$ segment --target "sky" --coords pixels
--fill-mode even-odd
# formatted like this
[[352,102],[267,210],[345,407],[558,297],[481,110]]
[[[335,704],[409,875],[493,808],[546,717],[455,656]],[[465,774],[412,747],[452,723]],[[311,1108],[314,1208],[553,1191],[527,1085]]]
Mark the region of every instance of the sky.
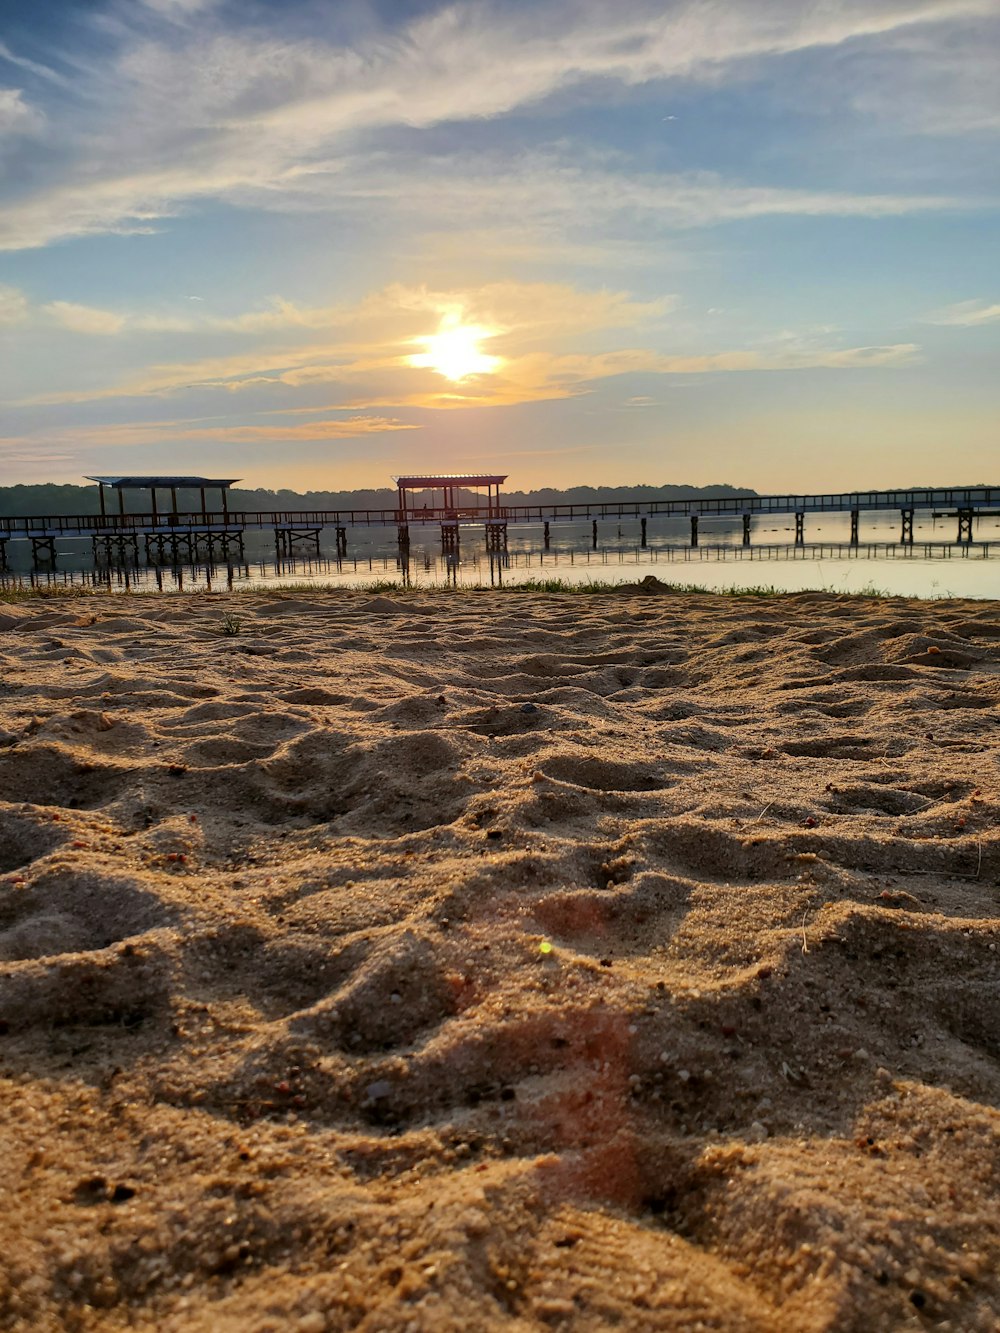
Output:
[[451,4],[391,0],[4,0],[0,8],[0,483],[80,480],[89,473],[193,473],[244,478],[245,485],[335,490],[384,485],[398,472],[502,471],[514,487],[730,482],[766,493],[1000,482],[997,423],[1000,418],[1000,0],[499,0]]

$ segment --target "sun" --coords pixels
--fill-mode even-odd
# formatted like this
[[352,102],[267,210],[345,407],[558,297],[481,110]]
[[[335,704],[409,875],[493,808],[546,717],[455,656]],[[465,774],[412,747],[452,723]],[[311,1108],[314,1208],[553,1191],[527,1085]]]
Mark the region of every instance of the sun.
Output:
[[407,358],[412,366],[431,369],[454,382],[459,382],[470,376],[493,373],[501,363],[502,358],[485,353],[479,347],[480,342],[495,335],[496,331],[480,325],[464,325],[456,317],[446,317],[436,334],[416,339],[426,350]]

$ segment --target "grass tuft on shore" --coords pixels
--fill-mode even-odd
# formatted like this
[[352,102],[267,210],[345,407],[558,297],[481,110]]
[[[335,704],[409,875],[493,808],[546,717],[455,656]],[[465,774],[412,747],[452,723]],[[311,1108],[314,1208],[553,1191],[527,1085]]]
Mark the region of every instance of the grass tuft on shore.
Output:
[[74,584],[61,585],[13,583],[0,587],[0,604],[46,600],[79,599],[105,596],[152,597],[229,597],[249,594],[264,595],[347,593],[400,596],[447,593],[460,594],[489,592],[502,593],[564,594],[578,596],[635,593],[650,595],[709,595],[729,598],[794,597],[806,592],[817,592],[832,596],[866,599],[890,597],[890,593],[871,584],[853,592],[828,586],[820,589],[790,590],[773,585],[761,584],[716,588],[696,583],[663,582],[651,576],[634,584],[601,580],[568,581],[561,578],[531,579],[497,585],[436,582],[406,583],[399,580],[381,579],[344,586],[321,584],[303,580],[261,584],[247,583],[231,588],[198,588],[181,592],[165,591],[155,588],[113,588]]

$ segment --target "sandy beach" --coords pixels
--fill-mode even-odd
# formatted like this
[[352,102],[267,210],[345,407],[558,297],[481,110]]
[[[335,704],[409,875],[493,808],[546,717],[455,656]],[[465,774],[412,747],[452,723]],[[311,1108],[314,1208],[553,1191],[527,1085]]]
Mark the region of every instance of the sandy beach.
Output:
[[625,589],[613,594],[316,592],[227,597],[97,597],[0,604],[0,1328],[277,1333],[334,1330],[639,1329],[754,1331],[994,1330],[1000,1327],[1000,832],[1000,612],[997,603],[797,596],[727,597]]

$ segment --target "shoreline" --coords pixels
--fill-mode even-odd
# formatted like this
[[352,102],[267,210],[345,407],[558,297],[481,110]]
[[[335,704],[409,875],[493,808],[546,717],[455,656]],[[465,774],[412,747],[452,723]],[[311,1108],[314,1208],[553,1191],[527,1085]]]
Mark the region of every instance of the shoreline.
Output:
[[662,595],[733,599],[748,598],[869,600],[879,602],[973,603],[980,606],[1000,598],[945,594],[923,597],[892,593],[869,586],[858,590],[836,590],[832,588],[787,590],[772,584],[746,585],[716,588],[701,584],[668,582],[651,575],[631,584],[597,580],[570,582],[562,579],[530,580],[494,586],[485,584],[410,583],[377,579],[355,585],[325,585],[302,580],[266,585],[238,584],[230,588],[162,589],[77,586],[0,588],[0,605],[35,601],[56,602],[61,599],[72,602],[91,597],[103,599],[176,598],[204,599],[258,596],[264,598],[299,596],[341,598],[351,596],[446,596],[514,593],[541,596],[583,596]]

